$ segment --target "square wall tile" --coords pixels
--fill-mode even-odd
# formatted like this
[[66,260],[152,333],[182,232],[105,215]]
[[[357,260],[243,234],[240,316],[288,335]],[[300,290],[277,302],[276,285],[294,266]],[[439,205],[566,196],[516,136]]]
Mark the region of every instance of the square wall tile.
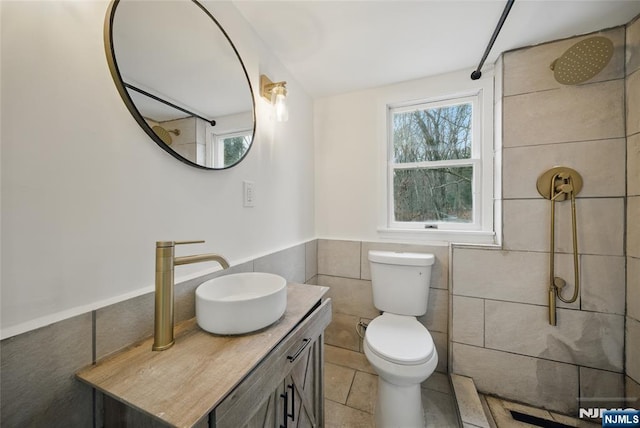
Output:
[[356,326],[360,319],[359,317],[352,315],[348,315],[334,312],[332,316],[331,322],[326,329],[324,335],[324,339],[326,344],[354,351],[359,352],[360,348],[360,339],[356,332]]
[[625,396],[627,399],[626,403],[626,407],[629,407],[637,409],[640,408],[640,383],[628,376],[625,376]]
[[96,360],[99,360],[115,352],[144,339],[153,336],[154,329],[155,293],[152,292],[96,310]]
[[626,94],[627,92],[626,105],[626,129],[627,135],[632,135],[640,132],[640,96],[636,95],[640,93],[640,70],[637,70],[626,78]]
[[368,254],[369,250],[379,250],[388,251],[430,253],[435,255],[435,262],[432,268],[430,288],[448,289],[449,251],[448,246],[440,246],[424,245],[363,242],[362,245],[362,253],[361,257],[362,263],[361,269],[362,275],[362,279],[371,279],[370,267],[368,259]]
[[626,306],[627,316],[635,319],[635,320],[640,321],[640,258],[627,257],[627,284],[626,293],[627,291]]
[[287,281],[297,283],[304,283],[306,279],[306,274],[305,270],[306,260],[305,244],[301,244],[254,260],[254,271],[261,272],[273,273],[284,277]]
[[640,69],[640,20],[637,16],[635,19],[628,23],[626,31],[626,71],[628,75]]
[[438,355],[438,363],[435,370],[439,372],[446,373],[448,372],[448,337],[447,333],[435,332],[430,332]]
[[625,404],[621,398],[624,397],[624,375],[621,373],[617,373],[584,367],[580,367],[580,400],[581,407],[615,408],[619,408]]
[[44,427],[93,426],[93,413],[92,388],[74,378],[75,372],[92,363],[92,316],[90,312],[1,341],[1,373],[0,388],[1,400],[0,425],[4,427]]
[[485,303],[485,346],[488,348],[584,366],[619,372],[623,371],[624,316],[563,309],[557,309],[557,326],[550,326],[548,320],[548,308],[544,306],[492,301],[488,299]]
[[[610,255],[624,255],[624,198],[578,198],[576,202],[576,211],[579,252],[585,254]],[[533,200],[505,200],[503,204],[504,210],[504,248],[510,250],[549,251],[549,241],[550,201],[541,198]],[[572,253],[571,203],[567,200],[556,204],[556,252]]]
[[627,197],[627,256],[638,258],[640,258],[640,221],[638,221],[640,218],[640,196]]
[[472,298],[457,296],[453,296],[453,303],[452,308],[453,314],[452,337],[452,341],[462,343],[478,346],[484,346],[484,299]]
[[[504,56],[504,96],[553,89],[562,86],[556,81],[550,68],[550,64],[576,43],[595,34],[576,37],[507,52]],[[622,78],[624,74],[624,67],[625,55],[624,51],[625,41],[625,35],[624,26],[597,34],[610,38],[614,44],[614,55],[608,65],[597,75],[588,83]]]
[[550,168],[560,165],[572,168],[582,176],[584,184],[579,197],[625,196],[625,170],[621,167],[625,164],[626,142],[625,138],[554,144],[552,149],[547,145],[504,148],[504,165],[503,172],[505,179],[503,183],[503,194],[505,199],[524,198],[540,198],[536,185],[538,177]]
[[[621,256],[604,256],[582,255],[580,259],[581,285],[580,298],[582,310],[624,315],[625,311],[625,258]],[[568,277],[562,277],[569,279],[573,278],[573,273]],[[571,290],[568,290],[564,293],[568,295]],[[572,261],[570,261],[568,266],[572,266]]]
[[626,374],[634,379],[640,379],[640,322],[631,318],[627,317],[626,321]]
[[[546,305],[548,298],[547,289],[549,281],[549,254],[541,252],[513,251],[504,251],[493,249],[459,249],[454,249],[453,290],[454,295],[484,298],[507,301]],[[569,288],[573,285],[573,261],[572,256],[565,254],[557,254],[555,258],[556,270],[556,275],[566,279]],[[579,307],[579,302],[568,304],[558,302],[559,307]]]
[[313,240],[305,243],[305,255],[306,259],[305,268],[305,281],[308,282],[312,278],[318,274],[318,262],[317,264],[318,254],[317,250],[318,244],[318,240]]
[[359,279],[361,278],[360,271],[361,262],[360,259],[361,241],[355,241],[326,240],[322,239],[318,241],[318,274]]
[[579,392],[579,382],[578,367],[574,365],[509,353],[457,343],[452,343],[453,363],[452,372],[473,378],[478,390],[484,393],[496,395],[516,401],[525,402],[535,406],[569,414],[577,412],[577,399]]
[[627,196],[640,196],[640,133],[627,137]]
[[504,147],[511,147],[593,140],[620,138],[625,137],[624,110],[624,80],[620,79],[600,83],[574,86],[566,86],[556,89],[506,97],[504,101],[504,110],[503,141]]
[[447,290],[437,289],[430,289],[429,295],[428,308],[426,314],[417,319],[430,331],[447,332],[448,318],[449,304],[448,300],[449,294]]
[[549,251],[549,220],[550,214],[549,201],[541,198],[536,200],[527,199],[503,200],[503,249],[508,250],[541,251]]
[[370,280],[368,281],[322,275],[318,275],[318,285],[330,287],[330,289],[326,296],[332,298],[333,312],[352,315],[360,317],[374,318],[380,314],[380,311],[375,308],[373,304],[373,297]]

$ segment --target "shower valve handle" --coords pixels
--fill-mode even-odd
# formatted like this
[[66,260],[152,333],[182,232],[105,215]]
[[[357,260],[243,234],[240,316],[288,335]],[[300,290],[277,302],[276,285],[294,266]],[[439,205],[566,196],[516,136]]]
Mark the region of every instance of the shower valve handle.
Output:
[[573,188],[572,184],[568,183],[564,183],[556,187],[556,191],[560,193],[568,193],[566,194],[573,192]]

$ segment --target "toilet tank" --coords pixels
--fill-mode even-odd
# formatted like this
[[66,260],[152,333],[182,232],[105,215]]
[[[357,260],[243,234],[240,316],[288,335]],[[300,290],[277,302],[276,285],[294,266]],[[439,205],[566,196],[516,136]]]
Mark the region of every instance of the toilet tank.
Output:
[[376,251],[371,250],[368,256],[370,265],[374,306],[382,311],[402,315],[419,316],[425,314],[427,310],[432,264],[433,266],[435,258],[433,254],[404,252]]

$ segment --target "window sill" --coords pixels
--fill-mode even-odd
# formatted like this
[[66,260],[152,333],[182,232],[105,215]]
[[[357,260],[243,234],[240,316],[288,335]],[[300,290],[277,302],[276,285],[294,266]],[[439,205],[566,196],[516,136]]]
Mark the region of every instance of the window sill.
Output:
[[400,229],[378,228],[378,234],[381,239],[386,239],[399,241],[422,242],[443,242],[455,244],[472,244],[495,245],[495,233],[486,231],[454,230],[437,230],[431,229],[427,230],[415,229]]

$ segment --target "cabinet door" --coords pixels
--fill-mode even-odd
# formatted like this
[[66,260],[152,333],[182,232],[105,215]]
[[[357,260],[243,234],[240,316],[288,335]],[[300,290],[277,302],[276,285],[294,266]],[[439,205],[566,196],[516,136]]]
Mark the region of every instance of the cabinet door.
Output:
[[[279,426],[289,428],[300,428],[323,427],[322,364],[323,337],[319,336],[309,343],[304,350],[291,361],[293,365],[289,374],[285,377],[283,391],[280,395],[287,402],[282,404],[286,407],[281,413]],[[286,421],[283,420],[286,413]]]
[[276,426],[276,412],[278,400],[276,395],[280,388],[278,390],[270,395],[268,397],[259,407],[257,411],[245,425],[246,428],[272,428]]

